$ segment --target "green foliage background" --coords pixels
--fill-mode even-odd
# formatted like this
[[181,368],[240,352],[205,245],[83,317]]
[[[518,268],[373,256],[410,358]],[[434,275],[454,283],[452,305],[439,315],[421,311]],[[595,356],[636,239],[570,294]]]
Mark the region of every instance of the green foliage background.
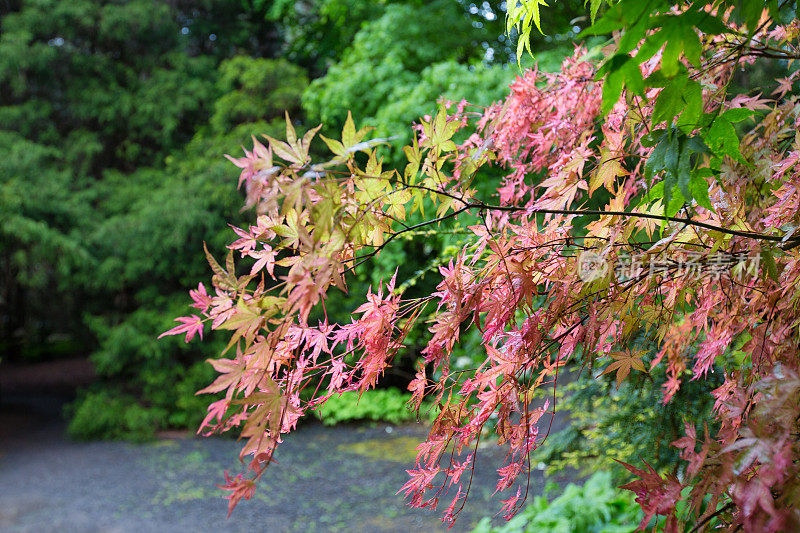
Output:
[[[193,394],[213,380],[213,369],[203,361],[219,353],[223,340],[212,335],[205,342],[185,344],[180,337],[155,338],[172,325],[172,317],[186,314],[186,289],[208,280],[210,271],[201,252],[204,241],[218,258],[232,236],[228,224],[247,225],[253,213],[239,213],[243,198],[235,189],[239,171],[221,155],[238,155],[253,135],[282,136],[285,110],[301,130],[323,122],[328,133],[339,132],[349,109],[359,125],[373,126],[377,137],[398,137],[384,153],[388,163],[396,162],[419,116],[434,113],[441,99],[487,105],[503,98],[518,71],[512,40],[504,35],[503,2],[323,0],[225,0],[177,1],[23,0],[0,2],[0,216],[0,364],[33,362],[68,356],[90,356],[99,378],[68,409],[70,434],[77,438],[148,438],[162,428],[195,428],[212,398]],[[391,276],[400,264],[399,280],[410,280],[409,296],[429,294],[436,283],[436,261],[446,261],[463,237],[454,226],[424,238],[398,239],[352,281],[350,295],[337,294],[326,304],[331,320],[345,320],[367,288]],[[652,401],[649,396],[607,394],[599,381],[571,402],[591,419],[579,427],[599,422],[610,447],[626,437],[616,410],[622,397],[629,413]],[[553,70],[572,49],[573,19],[584,12],[579,2],[560,2],[542,15],[549,35],[530,35],[540,66]],[[371,393],[357,404],[348,398],[333,398],[327,408],[327,421],[362,419],[402,421],[404,396],[390,389]],[[422,329],[408,334],[408,349],[387,377],[387,385],[405,388],[427,333]],[[562,434],[552,464],[572,464],[593,455],[580,437]],[[468,338],[454,365],[471,366],[476,353]],[[498,175],[485,174],[476,186],[490,195]],[[659,383],[644,388],[654,398]]]
[[[484,13],[500,13],[497,4],[476,14],[461,2],[371,2],[354,0],[285,1],[23,0],[0,3],[0,198],[0,357],[5,365],[89,354],[99,380],[81,394],[70,410],[72,435],[87,438],[145,437],[162,428],[195,426],[211,398],[193,395],[213,378],[213,371],[203,361],[219,352],[221,340],[186,345],[180,338],[155,339],[186,309],[186,289],[210,277],[201,249],[205,241],[214,255],[223,255],[231,233],[228,224],[244,225],[252,213],[239,213],[243,197],[234,189],[239,171],[221,155],[238,153],[254,134],[282,135],[284,110],[303,129],[324,118],[334,130],[351,106],[360,122],[378,126],[382,134],[408,136],[409,125],[422,114],[434,111],[438,96],[468,97],[486,105],[501,97],[513,75],[507,66],[482,64],[483,42],[499,44],[500,28],[497,14],[492,27]],[[418,258],[410,247],[409,265],[437,255],[435,248]],[[365,285],[378,275],[361,274]],[[342,300],[340,315],[353,303]],[[452,32],[439,31],[444,23]]]
[[587,533],[591,532],[614,533],[633,533],[642,519],[642,512],[632,493],[617,488],[613,485],[610,473],[606,471],[597,471],[581,485],[568,484],[559,496],[550,501],[544,496],[537,496],[518,515],[502,526],[492,529],[490,518],[484,518],[471,533]]

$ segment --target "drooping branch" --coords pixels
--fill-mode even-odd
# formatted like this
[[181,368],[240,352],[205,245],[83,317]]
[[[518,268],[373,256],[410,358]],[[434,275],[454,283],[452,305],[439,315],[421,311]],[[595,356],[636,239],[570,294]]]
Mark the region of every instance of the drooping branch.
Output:
[[678,217],[628,211],[599,210],[585,209],[555,209],[494,205],[474,200],[467,200],[447,192],[416,184],[406,184],[405,188],[418,189],[444,196],[462,203],[464,205],[456,211],[429,221],[423,222],[411,227],[405,228],[397,233],[397,235],[405,232],[449,219],[467,210],[476,209],[482,211],[495,211],[519,213],[585,216],[618,216],[632,218],[640,218],[679,223],[729,235],[765,241],[786,243],[788,250],[800,245],[800,236],[787,238],[783,236],[777,236],[754,232],[737,230],[695,220],[689,217]]

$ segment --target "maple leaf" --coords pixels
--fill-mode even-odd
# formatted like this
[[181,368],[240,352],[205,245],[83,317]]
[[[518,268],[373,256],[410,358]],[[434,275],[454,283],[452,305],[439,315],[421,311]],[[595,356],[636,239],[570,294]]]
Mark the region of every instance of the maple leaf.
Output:
[[245,153],[245,157],[239,158],[234,158],[225,153],[225,157],[238,167],[243,169],[240,175],[238,187],[241,187],[242,183],[250,182],[257,173],[264,171],[268,169],[271,174],[277,171],[277,167],[273,167],[272,160],[272,152],[252,136],[254,147],[252,152],[242,148]]
[[208,295],[204,286],[202,282],[198,284],[198,288],[195,290],[190,290],[189,292],[190,296],[194,302],[191,306],[203,312],[207,312],[212,302],[212,299]]
[[[228,409],[229,405],[229,400],[225,398],[211,403],[207,410],[207,414],[199,426],[196,434],[201,434],[204,428],[211,426],[212,421],[215,419],[221,424]],[[212,431],[208,433],[213,433],[213,426]],[[199,394],[202,392],[198,392],[195,394]]]
[[424,494],[433,484],[434,479],[441,470],[436,466],[428,468],[421,468],[406,470],[410,478],[395,494],[399,494],[405,491],[405,498],[411,498],[413,504],[422,504],[422,498]]
[[770,94],[776,95],[780,98],[784,97],[786,93],[790,92],[792,90],[792,86],[795,80],[790,77],[786,77],[782,78],[776,78],[776,82],[778,83],[778,87]]
[[270,276],[274,277],[275,258],[277,254],[270,246],[265,244],[263,250],[254,250],[248,253],[249,256],[257,260],[252,267],[250,274],[253,275],[265,268]]
[[645,462],[648,470],[642,470],[620,461],[616,461],[640,479],[631,482],[621,486],[620,488],[632,491],[637,495],[636,501],[641,505],[644,512],[644,516],[638,528],[642,531],[654,515],[663,515],[674,518],[675,510],[675,505],[680,499],[683,486],[675,477],[670,475],[663,479],[649,464]]
[[198,315],[193,315],[189,317],[179,317],[173,320],[181,323],[181,324],[159,335],[159,339],[165,336],[185,333],[185,342],[188,343],[193,338],[195,334],[199,334],[201,340],[203,336],[203,321]]
[[245,365],[241,360],[237,360],[220,358],[221,359],[208,359],[207,361],[220,374],[212,384],[198,391],[196,394],[216,393],[226,390],[226,397],[229,402],[233,395],[245,372]]
[[628,174],[625,170],[620,162],[621,157],[613,153],[606,149],[601,151],[601,161],[598,168],[592,175],[589,186],[589,195],[591,196],[594,191],[603,186],[610,191],[614,191],[614,183],[617,177],[624,176]]
[[518,488],[516,495],[512,497],[505,500],[501,500],[502,505],[500,510],[497,514],[503,513],[503,518],[506,520],[510,520],[519,509],[518,505],[517,505],[520,499],[521,489],[522,488]]
[[251,499],[255,492],[256,485],[254,479],[244,479],[242,474],[237,475],[235,478],[231,478],[226,470],[225,475],[225,484],[216,486],[221,489],[232,492],[226,497],[229,501],[228,506],[228,518],[236,506],[242,499],[247,500]]
[[648,373],[641,359],[645,354],[644,352],[628,350],[620,352],[613,352],[609,354],[615,361],[608,366],[601,374],[602,375],[616,371],[616,379],[617,389],[619,389],[621,383],[630,373],[631,369],[646,373]]
[[[729,496],[731,526],[752,530],[791,530],[784,507],[797,491],[795,427],[800,417],[794,384],[798,358],[797,335],[800,264],[795,250],[800,204],[800,142],[795,101],[786,97],[798,75],[778,80],[777,101],[742,95],[726,101],[723,88],[744,57],[717,53],[721,42],[757,47],[776,40],[769,53],[779,54],[797,34],[797,26],[774,25],[756,3],[744,3],[746,31],[721,14],[701,12],[700,3],[680,12],[651,3],[619,0],[597,22],[601,34],[622,30],[602,54],[609,59],[600,67],[580,45],[552,74],[534,68],[517,77],[506,100],[482,111],[473,134],[455,136],[471,120],[462,103],[452,115],[446,101],[434,117],[424,117],[405,153],[406,169],[388,170],[372,146],[385,138],[366,142],[348,114],[340,140],[323,139],[335,156],[327,162],[311,161],[309,147],[315,128],[299,139],[287,115],[285,140],[269,139],[269,149],[256,141],[243,158],[233,160],[247,185],[246,206],[257,205],[258,225],[236,232],[223,268],[208,253],[216,296],[210,298],[202,285],[190,293],[195,308],[217,328],[232,330],[227,350],[236,345],[237,357],[213,362],[219,376],[204,392],[226,392],[227,397],[210,408],[203,427],[216,420],[217,431],[240,426],[257,480],[266,459],[306,409],[315,409],[334,394],[374,387],[428,304],[436,308],[428,326],[432,335],[411,385],[412,405],[430,399],[441,408],[403,488],[415,507],[435,506],[440,495],[426,492],[458,483],[459,493],[445,512],[446,521],[455,517],[465,465],[455,457],[475,445],[490,419],[511,457],[499,472],[498,490],[512,487],[523,470],[525,458],[541,441],[536,425],[548,408],[529,409],[533,392],[546,381],[554,384],[558,368],[579,352],[591,366],[616,346],[633,347],[640,332],[652,337],[653,369],[665,359],[664,403],[679,391],[691,359],[693,379],[706,379],[719,363],[726,365],[726,384],[713,392],[716,435],[707,433],[699,449],[693,424],[673,443],[688,462],[685,483],[693,486],[683,516],[701,516]],[[334,284],[345,290],[347,274],[398,237],[430,235],[426,225],[452,219],[458,228],[465,215],[482,219],[447,267],[440,266],[441,281],[431,293],[404,301],[392,282],[352,311],[350,324],[327,324],[328,289]],[[641,479],[629,484],[648,517],[665,515],[664,530],[678,531],[677,507],[684,484],[670,475],[663,479],[649,463],[646,471],[624,465]],[[722,277],[673,275],[676,264],[691,252],[706,267],[714,252],[746,252],[768,262],[769,277],[738,280]],[[649,275],[609,276],[591,287],[576,279],[573,259],[580,248],[613,258],[640,253]],[[496,161],[506,171],[497,189],[496,205],[480,200],[470,183],[483,161]],[[602,374],[615,373],[617,390],[633,370],[645,373],[644,350],[615,351]],[[475,328],[481,361],[472,368],[451,370],[457,346]],[[534,27],[542,0],[508,3],[510,27]],[[272,276],[276,266],[286,270],[279,298],[269,294],[264,274],[255,290],[249,284],[262,268]],[[236,277],[233,249],[256,260],[249,276]],[[203,332],[200,318],[182,317],[169,334]],[[232,504],[252,494],[248,479],[229,480]],[[502,501],[506,519],[520,506],[518,495]],[[316,329],[307,322],[316,310],[326,318]],[[433,204],[437,217],[427,220],[424,206]],[[590,1],[593,21],[602,1]],[[273,153],[287,164],[272,166]],[[773,372],[778,383],[760,381]]]
[[338,156],[334,161],[339,162],[358,151],[365,151],[373,146],[390,140],[389,138],[377,139],[361,142],[365,135],[373,128],[369,127],[365,127],[356,131],[351,112],[348,109],[348,115],[342,131],[342,138],[341,142],[321,135],[322,139],[333,153]]
[[303,138],[298,140],[296,133],[291,120],[287,112],[285,113],[286,129],[286,142],[278,140],[268,135],[263,135],[269,142],[270,148],[274,154],[298,167],[304,165],[308,160],[308,153],[310,142],[322,125],[320,125],[307,131]]
[[409,384],[407,388],[412,392],[412,396],[408,403],[415,409],[419,409],[425,393],[425,389],[428,381],[426,376],[425,365],[420,361],[417,365],[417,371],[413,380]]
[[255,236],[251,234],[251,232],[243,230],[235,226],[231,226],[235,233],[241,237],[226,247],[235,250],[240,250],[243,254],[252,250],[256,247],[257,243]]

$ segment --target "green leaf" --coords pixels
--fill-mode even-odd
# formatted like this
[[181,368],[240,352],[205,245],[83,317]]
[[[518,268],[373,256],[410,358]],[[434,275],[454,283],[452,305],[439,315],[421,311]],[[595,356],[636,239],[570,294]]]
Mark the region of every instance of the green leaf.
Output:
[[731,109],[718,116],[712,123],[705,136],[705,140],[712,152],[720,159],[726,155],[741,163],[746,164],[746,160],[742,157],[739,147],[740,142],[733,123],[741,121],[754,113],[749,110],[735,109]]
[[621,4],[618,4],[607,11],[602,17],[580,33],[577,38],[581,39],[590,36],[606,35],[625,27],[628,22],[623,13]]
[[691,151],[681,147],[679,153],[677,169],[676,175],[678,187],[685,198],[691,199],[691,194],[689,190],[689,183],[691,180]]
[[708,195],[708,182],[702,177],[695,175],[689,183],[689,190],[691,195],[697,202],[701,206],[711,211],[714,211]]
[[349,147],[357,143],[361,140],[361,136],[357,134],[350,109],[348,111],[347,118],[344,125],[342,132],[342,143],[345,147]]
[[604,83],[602,101],[602,110],[604,114],[610,111],[619,99],[623,89],[626,87],[635,94],[642,94],[644,87],[644,82],[638,65],[634,59],[625,54],[615,54],[604,66],[597,74],[602,74],[607,72]]
[[548,7],[548,5],[545,0],[515,0],[506,4],[506,33],[510,33],[513,28],[517,29],[519,36],[517,47],[517,61],[519,66],[521,58],[523,47],[532,55],[530,47],[530,34],[533,26],[535,25],[539,32],[543,34],[541,26],[541,21],[540,6]]
[[671,126],[673,118],[679,113],[683,105],[683,92],[688,80],[688,74],[684,74],[667,81],[665,87],[659,95],[654,106],[652,118],[653,125],[665,121],[668,127]]
[[[624,33],[621,38],[618,45],[617,52],[627,54],[633,50],[646,37],[650,19],[647,17],[639,17],[634,23],[625,28]],[[642,61],[636,61],[640,63]]]
[[704,191],[701,184],[692,184],[692,180],[704,180],[700,174],[693,175],[693,156],[707,152],[707,147],[701,138],[697,136],[689,137],[676,128],[662,133],[653,151],[645,164],[645,176],[648,181],[657,174],[663,172],[663,195],[665,208],[668,216],[672,216],[684,202],[689,201],[693,198],[695,189],[700,195],[697,203],[709,208],[710,204],[707,194],[707,184]]
[[602,0],[590,0],[590,19],[592,24],[595,24],[597,14],[599,10]]
[[[646,38],[635,55],[637,62],[642,63],[652,58],[655,53],[659,51],[663,45],[667,36],[664,32],[656,32]],[[658,70],[652,74],[663,76],[662,70]],[[648,85],[651,86],[662,86],[660,85]]]
[[346,156],[346,151],[344,147],[340,141],[334,139],[330,139],[324,136],[325,135],[320,135],[321,139],[325,142],[331,152],[336,155],[342,157]]
[[774,281],[778,282],[778,275],[777,266],[774,259],[772,250],[768,249],[761,251],[760,256],[766,267],[765,273],[768,277]]
[[694,130],[697,125],[702,113],[703,106],[702,93],[702,89],[699,83],[693,80],[689,80],[685,87],[682,97],[683,103],[683,109],[677,121],[677,126],[687,134]]
[[643,136],[641,142],[644,147],[653,147],[657,145],[661,140],[665,134],[666,130],[662,128],[652,130],[647,134]]
[[686,21],[682,20],[680,16],[672,16],[670,25],[665,25],[661,31],[666,34],[666,45],[662,54],[662,58],[661,69],[665,76],[672,76],[678,73],[681,67],[680,58],[682,54],[686,54],[687,47],[695,58],[693,62],[687,54],[687,58],[694,64],[699,64],[700,43],[697,35],[691,25],[686,25]]
[[673,150],[677,150],[677,139],[675,139],[665,130],[660,130],[664,133],[656,140],[655,147],[645,164],[645,175],[648,180],[656,173],[666,168],[666,162],[667,152]]
[[731,28],[722,22],[718,16],[713,16],[709,13],[705,11],[700,11],[698,15],[695,25],[699,30],[706,34],[710,34],[719,35],[732,32]]
[[626,0],[618,3],[607,11],[603,16],[589,27],[579,34],[578,38],[582,38],[593,35],[606,35],[614,31],[629,28],[635,27],[645,14],[649,14],[653,9],[659,5],[665,3],[661,0]]
[[722,115],[725,119],[732,123],[736,123],[746,119],[757,113],[755,110],[744,108],[733,108],[725,111]]
[[763,10],[765,6],[765,2],[762,0],[737,0],[736,10],[734,12],[734,16],[736,20],[744,23],[747,27],[748,32],[752,35],[756,29]]
[[204,241],[203,245],[206,258],[214,273],[221,276],[225,276],[226,274],[225,270],[221,267],[209,251],[205,242]]
[[689,79],[688,74],[684,69],[682,73],[671,80],[664,80],[664,88],[659,95],[654,108],[652,120],[654,124],[664,121],[668,126],[672,124],[674,117],[680,115],[677,124],[684,132],[689,133],[696,127],[702,113],[702,89],[698,82]]
[[644,207],[658,200],[663,198],[664,194],[664,182],[662,181],[656,184],[648,189],[642,198],[637,207]]
[[681,192],[679,188],[672,187],[665,195],[665,217],[674,217],[686,202],[686,200]]
[[533,21],[540,33],[543,33],[541,26],[541,17],[539,7],[541,5],[547,7],[547,3],[543,0],[522,0],[528,9],[530,14]]

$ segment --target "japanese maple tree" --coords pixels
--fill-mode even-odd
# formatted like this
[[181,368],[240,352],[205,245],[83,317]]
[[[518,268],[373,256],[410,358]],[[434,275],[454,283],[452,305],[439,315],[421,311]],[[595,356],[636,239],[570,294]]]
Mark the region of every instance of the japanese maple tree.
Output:
[[[594,51],[578,46],[555,74],[528,69],[515,80],[505,101],[486,108],[446,102],[435,116],[423,118],[412,144],[405,147],[405,168],[384,168],[374,140],[349,117],[339,140],[320,137],[332,154],[329,160],[313,161],[308,152],[319,127],[298,136],[287,116],[286,139],[267,138],[231,161],[240,168],[247,206],[256,208],[254,225],[238,229],[223,266],[207,253],[214,275],[210,294],[202,284],[190,293],[197,311],[165,334],[186,334],[187,342],[207,326],[232,332],[223,357],[208,360],[221,375],[202,392],[225,392],[224,398],[211,404],[201,430],[214,433],[240,428],[247,471],[226,481],[231,506],[251,497],[284,434],[333,395],[376,387],[414,323],[428,319],[430,335],[410,390],[414,409],[429,398],[439,410],[402,490],[412,506],[444,508],[443,520],[452,522],[467,499],[478,443],[489,426],[508,452],[496,482],[504,517],[515,514],[527,497],[531,451],[545,444],[555,405],[532,401],[535,391],[555,386],[559,368],[570,362],[616,376],[617,382],[664,364],[663,401],[668,403],[686,380],[704,380],[715,365],[724,369],[724,384],[714,391],[715,431],[687,423],[685,436],[674,443],[686,463],[667,476],[646,465],[625,465],[638,479],[624,486],[635,492],[645,514],[642,529],[657,515],[666,532],[724,526],[753,532],[800,529],[800,361],[798,357],[800,317],[800,109],[796,91],[799,24],[784,2],[623,0],[606,6],[591,1],[587,34],[613,36]],[[395,277],[368,291],[349,323],[329,323],[324,305],[329,291],[347,290],[348,277],[396,239],[462,217],[471,221],[469,242],[441,266],[437,290],[423,298],[404,298],[403,285]],[[780,63],[788,74],[773,85],[733,94],[736,72],[766,58]],[[480,331],[484,361],[470,371],[451,371],[453,349],[470,327]],[[508,24],[524,35],[539,23],[540,0],[509,3]],[[490,164],[505,172],[494,197],[482,199],[473,183]],[[249,272],[236,272],[237,256],[252,258]]]

